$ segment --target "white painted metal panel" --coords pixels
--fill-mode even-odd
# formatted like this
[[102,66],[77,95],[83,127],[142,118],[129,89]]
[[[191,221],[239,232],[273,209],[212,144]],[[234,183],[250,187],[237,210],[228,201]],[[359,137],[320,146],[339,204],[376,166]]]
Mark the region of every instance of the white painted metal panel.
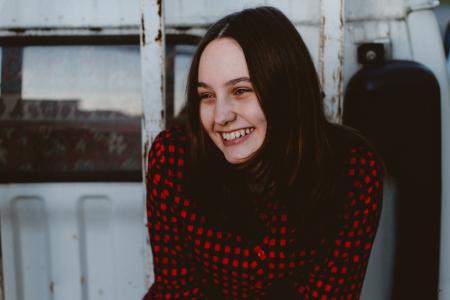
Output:
[[388,29],[390,37],[389,45],[390,45],[389,53],[387,53],[388,57],[394,59],[398,58],[408,60],[413,60],[412,52],[407,25],[406,21],[400,21],[394,20],[389,22],[389,29]]
[[264,5],[270,5],[278,8],[286,14],[296,25],[301,24],[309,24],[313,23],[318,24],[319,20],[319,9],[320,1],[314,0],[304,0],[300,1],[294,0],[257,0],[237,1],[239,0],[225,1],[197,0],[167,0],[165,4],[167,8],[167,12],[165,16],[167,27],[180,26],[204,26],[213,23],[226,14],[238,11],[246,8]]
[[[72,27],[76,28],[83,27],[136,27],[139,23],[139,0],[126,1],[122,0],[68,0],[64,1],[52,0],[33,1],[29,0],[0,0],[0,28],[35,28]],[[167,26],[188,26],[210,24],[225,14],[247,7],[262,5],[271,5],[277,7],[283,11],[296,23],[318,23],[319,17],[319,1],[315,0],[275,0],[223,1],[219,2],[207,0],[167,0],[163,2],[167,7],[166,21]],[[346,15],[348,19],[405,18],[410,9],[436,6],[439,2],[435,0],[410,0],[398,1],[384,0],[372,1],[346,0]]]
[[392,293],[394,280],[394,274],[396,239],[396,200],[397,196],[396,187],[397,185],[394,179],[390,177],[386,177],[383,184],[383,200],[382,211],[376,235],[370,256],[366,274],[361,294],[361,300],[388,300],[392,299]]
[[365,20],[396,19],[404,19],[413,10],[426,9],[436,7],[440,2],[436,0],[406,0],[400,1],[384,0],[370,1],[350,0],[346,0],[346,16],[347,20]]
[[144,249],[146,229],[142,221],[146,213],[143,203],[144,191],[142,183],[59,183],[57,184],[17,184],[0,186],[0,209],[5,298],[9,300],[46,299],[62,300],[97,299],[141,299],[146,289],[144,276],[145,272]]
[[377,19],[396,18],[401,18],[405,17],[406,13],[406,2],[404,1],[379,0],[375,1],[346,0],[346,18],[349,20]]
[[[167,8],[166,21],[167,26],[194,26],[198,25],[211,24],[219,18],[228,13],[250,7],[261,5],[269,5],[277,7],[285,13],[295,24],[304,23],[311,23],[318,24],[320,16],[320,11],[319,9],[320,1],[314,0],[275,0],[221,1],[221,2],[206,0],[165,0]],[[437,0],[406,0],[400,1],[382,0],[372,1],[346,0],[346,17],[348,20],[389,19],[401,19],[406,17],[408,13],[412,10],[434,7],[439,4]],[[334,5],[335,1],[330,1],[330,5]]]
[[[165,73],[165,51],[164,47],[165,39],[163,12],[162,2],[159,3],[155,0],[142,0],[141,17],[141,61],[142,83],[143,110],[144,114],[143,141],[144,146],[151,143],[156,136],[163,128],[165,124],[165,107],[164,103],[165,95],[165,83],[164,79]],[[146,153],[145,148],[143,153]]]
[[406,3],[411,9],[412,10],[427,9],[429,8],[438,6],[440,1],[438,0],[407,0]]
[[387,59],[404,59],[408,60],[412,59],[411,45],[409,39],[409,34],[406,21],[393,19],[394,20],[370,20],[352,21],[346,23],[345,42],[344,86],[346,86],[351,77],[361,68],[357,61],[357,48],[360,44],[367,43],[372,43],[376,42],[385,44],[386,56]]
[[20,28],[29,27],[33,28],[54,27],[103,27],[138,26],[140,0],[67,0],[63,1],[55,0],[43,0],[39,1],[29,0],[0,0],[0,28]]
[[[290,6],[289,11],[284,11],[291,19],[295,23],[300,23],[319,24],[320,14],[320,1],[314,0],[300,1],[294,0],[290,0]],[[275,5],[276,3],[274,0],[273,4]]]
[[318,70],[319,64],[319,52],[320,40],[319,42],[320,36],[320,27],[317,25],[311,25],[304,24],[296,26],[297,29],[300,33],[309,51],[313,61],[315,65],[316,70]]

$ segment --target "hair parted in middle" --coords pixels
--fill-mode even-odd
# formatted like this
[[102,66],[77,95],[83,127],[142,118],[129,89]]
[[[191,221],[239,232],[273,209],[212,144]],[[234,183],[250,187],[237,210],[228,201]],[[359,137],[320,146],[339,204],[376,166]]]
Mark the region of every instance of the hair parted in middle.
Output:
[[[305,44],[296,28],[286,16],[276,8],[270,7],[249,8],[226,16],[211,26],[201,41],[193,58],[188,77],[187,90],[187,106],[190,141],[191,170],[189,176],[193,197],[216,218],[221,215],[233,214],[233,220],[239,220],[239,214],[247,225],[252,210],[243,208],[246,204],[250,208],[254,203],[246,203],[247,199],[254,201],[261,201],[269,196],[286,202],[298,225],[306,230],[306,223],[311,223],[311,218],[327,218],[325,211],[329,210],[332,215],[336,214],[335,205],[329,199],[335,188],[336,173],[339,169],[337,155],[332,142],[339,126],[330,124],[325,117],[321,87],[312,59]],[[267,121],[267,130],[265,140],[260,148],[248,162],[235,166],[231,166],[225,162],[220,152],[202,127],[199,113],[200,99],[197,91],[199,64],[203,51],[210,42],[221,38],[230,38],[236,41],[242,49],[246,60],[252,84]],[[223,191],[223,199],[211,199],[218,189]],[[239,171],[240,177],[228,175]],[[246,178],[242,181],[236,182],[236,178]]]

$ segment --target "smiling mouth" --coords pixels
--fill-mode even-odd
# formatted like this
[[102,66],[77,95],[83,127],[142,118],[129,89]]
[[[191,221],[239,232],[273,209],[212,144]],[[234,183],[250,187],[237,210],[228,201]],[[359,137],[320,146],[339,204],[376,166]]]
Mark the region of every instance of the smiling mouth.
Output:
[[245,128],[237,130],[230,132],[224,132],[220,133],[224,141],[231,141],[236,140],[248,135],[253,132],[255,128],[253,127],[249,128]]

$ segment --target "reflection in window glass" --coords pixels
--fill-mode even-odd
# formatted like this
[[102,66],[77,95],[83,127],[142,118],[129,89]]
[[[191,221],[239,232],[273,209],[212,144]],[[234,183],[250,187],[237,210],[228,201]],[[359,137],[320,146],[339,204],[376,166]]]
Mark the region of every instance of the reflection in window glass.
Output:
[[139,46],[117,46],[33,46],[22,48],[6,47],[1,49],[0,145],[0,181],[11,181],[28,176],[30,181],[53,180],[62,178],[68,180],[106,180],[110,179],[129,180],[139,180],[141,165],[141,136],[140,129],[141,111]]
[[196,47],[189,45],[176,45],[175,48],[175,72],[176,76],[174,76],[175,81],[174,86],[175,89],[174,94],[174,115],[177,116],[185,105],[185,96],[187,77],[193,55],[195,51]]
[[24,49],[23,63],[24,67],[22,79],[23,83],[22,98],[27,99],[54,99],[60,101],[79,99],[79,109],[86,111],[99,111],[106,110],[120,112],[130,115],[140,115],[141,111],[140,94],[140,67],[139,48],[135,46],[61,46],[57,47],[29,47]]

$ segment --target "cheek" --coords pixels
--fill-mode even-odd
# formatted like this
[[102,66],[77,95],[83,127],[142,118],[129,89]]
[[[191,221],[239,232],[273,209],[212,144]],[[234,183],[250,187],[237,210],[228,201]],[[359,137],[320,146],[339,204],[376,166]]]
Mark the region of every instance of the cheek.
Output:
[[255,115],[255,119],[257,124],[262,130],[264,135],[266,134],[267,128],[267,121],[263,112],[261,109],[256,117]]
[[200,105],[199,109],[200,121],[205,130],[208,131],[212,130],[212,126],[213,126],[212,122],[213,118],[212,112],[210,108],[204,105]]

